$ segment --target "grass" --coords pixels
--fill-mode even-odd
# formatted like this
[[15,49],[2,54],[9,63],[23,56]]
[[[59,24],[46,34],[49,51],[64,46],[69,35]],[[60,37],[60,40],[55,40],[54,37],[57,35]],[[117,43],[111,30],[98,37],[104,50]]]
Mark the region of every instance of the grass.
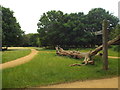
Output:
[[7,51],[2,52],[2,63],[3,63],[14,60],[21,57],[28,55],[31,51],[28,49],[10,49]]
[[56,52],[56,50],[54,49],[50,49],[40,48],[36,48],[36,50],[41,51],[46,51],[50,52],[48,51],[52,52]]
[[0,63],[2,63],[2,51],[0,51]]
[[109,49],[108,52],[109,56],[113,56],[120,57],[118,52],[116,51],[111,50],[113,49]]
[[102,78],[106,78],[116,76],[118,75],[118,60],[113,59],[109,59],[109,69],[108,71],[104,71],[102,68],[103,65],[102,64],[101,57],[96,57],[95,60],[95,65],[80,66],[70,67],[69,65],[74,63],[78,63],[82,62],[83,59],[74,59],[66,57],[60,56],[56,56],[55,51],[51,51],[51,53],[43,52],[39,52],[35,58],[31,61],[25,64],[12,68],[3,70],[3,75],[2,73],[3,79],[3,88],[20,88],[31,87],[47,85],[52,84],[67,82],[70,82],[80,80],[97,79]]

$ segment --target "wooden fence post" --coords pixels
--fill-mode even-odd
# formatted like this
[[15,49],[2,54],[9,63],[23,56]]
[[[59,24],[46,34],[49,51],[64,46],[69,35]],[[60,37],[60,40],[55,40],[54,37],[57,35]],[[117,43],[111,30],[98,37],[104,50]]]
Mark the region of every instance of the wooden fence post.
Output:
[[107,46],[108,38],[108,30],[107,29],[108,25],[108,21],[107,20],[103,20],[102,26],[103,36],[102,35],[103,39],[103,68],[104,70],[108,70],[108,44]]

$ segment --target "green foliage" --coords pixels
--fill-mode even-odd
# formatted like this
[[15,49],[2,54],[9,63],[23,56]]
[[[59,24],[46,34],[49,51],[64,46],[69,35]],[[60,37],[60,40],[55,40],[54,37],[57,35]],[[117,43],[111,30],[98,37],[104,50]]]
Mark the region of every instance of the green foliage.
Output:
[[16,19],[13,15],[13,11],[12,11],[8,8],[2,7],[2,40],[3,46],[20,46],[22,40],[22,36],[24,32],[22,31],[20,26]]
[[[0,4],[0,47],[2,46],[2,8]],[[0,48],[0,49],[1,49],[2,48]]]
[[97,8],[93,9],[90,11],[89,12],[87,15],[88,25],[91,25],[87,27],[89,27],[88,30],[90,30],[92,32],[102,30],[102,25],[101,25],[103,20],[105,19],[109,21],[109,26],[108,27],[109,29],[107,30],[110,30],[114,28],[117,24],[119,20],[118,18],[109,13],[110,12],[105,10],[105,9],[100,8]]
[[[120,24],[117,24],[115,28],[110,32],[110,39],[112,39],[119,35],[120,35]],[[116,51],[120,52],[120,41],[119,41],[115,44],[117,45],[112,46],[112,48],[115,52]]]
[[51,84],[55,84],[59,83],[76,81],[81,80],[97,79],[102,78],[106,78],[116,76],[118,75],[118,60],[113,59],[109,59],[109,70],[107,71],[102,70],[102,62],[101,57],[97,57],[93,60],[95,60],[95,65],[79,66],[73,67],[69,67],[70,64],[76,63],[80,63],[84,60],[82,59],[78,60],[66,57],[62,56],[64,57],[57,56],[55,55],[55,51],[45,51],[47,50],[39,52],[37,56],[31,61],[27,63],[20,66],[19,66],[12,68],[3,70],[2,76],[3,78],[3,84],[2,82],[3,88],[19,88],[32,87],[46,85]]
[[[102,23],[104,19],[108,20],[109,22],[108,29],[110,33],[113,28],[114,30],[114,28],[117,24],[119,20],[118,18],[109,13],[109,11],[104,10],[106,9],[98,8],[94,8],[96,9],[92,9],[91,12],[90,10],[86,17],[87,21],[87,31],[94,32],[103,30],[102,29]],[[102,44],[102,35],[99,35],[94,37],[95,44],[100,45]]]
[[120,35],[120,24],[117,24],[115,28],[111,31],[110,36],[111,39],[115,38],[116,36]]
[[27,34],[24,34],[23,37],[22,44],[23,42],[22,46],[29,46],[36,47],[40,46],[40,42],[39,35],[38,33],[31,33]]
[[38,23],[38,31],[40,35],[40,39],[42,46],[53,46],[60,45],[64,47],[66,46],[73,47],[91,47],[96,45],[97,44],[101,44],[102,42],[102,37],[100,36],[96,36],[95,37],[94,32],[101,30],[102,30],[102,21],[105,19],[109,20],[109,27],[108,27],[110,31],[115,27],[118,22],[118,18],[114,16],[104,9],[100,8],[96,8],[94,9],[93,9],[86,15],[85,16],[83,12],[75,13],[71,13],[69,14],[65,13],[65,14],[61,11],[49,11],[43,14],[40,19]]
[[113,48],[112,49],[115,51],[120,52],[120,45],[115,45],[111,47]]

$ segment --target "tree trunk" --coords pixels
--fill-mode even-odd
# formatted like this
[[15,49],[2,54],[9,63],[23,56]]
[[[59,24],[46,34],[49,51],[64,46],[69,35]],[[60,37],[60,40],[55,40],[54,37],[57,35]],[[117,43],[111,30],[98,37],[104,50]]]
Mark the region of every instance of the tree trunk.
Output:
[[[113,45],[111,44],[115,44],[115,43],[120,41],[120,35],[118,36],[112,40],[108,41],[108,46]],[[91,50],[90,56],[94,56],[95,55],[100,51],[102,50],[103,46],[102,44],[101,46],[100,46],[94,50],[92,52]]]
[[[94,61],[92,60],[92,56],[95,56],[98,52],[102,50],[103,46],[104,45],[100,45],[100,46],[95,49],[95,50],[84,53],[77,51],[66,51],[64,50],[60,47],[55,47],[56,51],[56,54],[62,56],[68,56],[74,58],[81,59],[79,58],[84,58],[83,64],[86,64],[84,65],[91,63],[89,64],[94,64]],[[109,46],[115,43],[120,41],[120,35],[118,36],[112,40],[108,41],[108,46]],[[70,66],[73,66],[78,65],[78,66],[82,64],[73,64]]]

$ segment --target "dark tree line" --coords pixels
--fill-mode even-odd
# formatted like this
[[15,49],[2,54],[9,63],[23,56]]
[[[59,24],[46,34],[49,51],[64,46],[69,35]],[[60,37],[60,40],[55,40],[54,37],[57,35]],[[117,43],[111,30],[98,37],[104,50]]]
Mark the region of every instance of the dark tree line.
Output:
[[40,35],[40,39],[42,47],[43,46],[53,46],[59,45],[63,47],[91,47],[96,45],[100,45],[102,43],[102,39],[101,35],[97,36],[93,33],[102,30],[102,23],[103,19],[105,19],[109,20],[109,28],[108,26],[109,33],[117,25],[118,21],[119,21],[117,17],[114,16],[104,9],[100,8],[94,8],[96,9],[92,9],[86,16],[83,12],[75,13],[71,13],[69,14],[65,13],[65,14],[61,11],[54,11],[56,10],[49,11],[45,13],[41,16],[39,21],[37,25],[38,25],[38,30],[37,30]]
[[39,34],[37,33],[28,33],[30,34],[25,34],[23,35],[22,46],[27,47],[40,47],[40,45]]

